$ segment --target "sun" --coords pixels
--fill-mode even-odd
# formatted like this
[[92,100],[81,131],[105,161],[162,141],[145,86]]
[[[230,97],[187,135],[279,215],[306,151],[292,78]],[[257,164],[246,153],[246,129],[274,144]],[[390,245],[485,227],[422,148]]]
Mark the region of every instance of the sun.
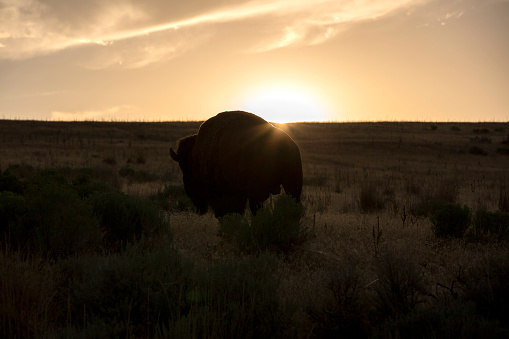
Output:
[[276,85],[274,86],[266,87],[252,91],[240,105],[240,109],[260,116],[269,122],[282,123],[310,121],[322,121],[330,119],[324,104],[313,95],[311,91],[291,85]]

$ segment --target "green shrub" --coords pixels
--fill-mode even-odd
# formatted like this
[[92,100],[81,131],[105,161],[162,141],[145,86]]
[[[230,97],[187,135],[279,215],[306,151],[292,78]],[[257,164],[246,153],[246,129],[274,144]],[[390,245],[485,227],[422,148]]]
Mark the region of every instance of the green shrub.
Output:
[[23,220],[26,216],[27,208],[25,197],[9,192],[0,192],[0,242],[6,240],[13,248],[17,248],[21,245],[25,244],[28,240],[28,236],[23,227]]
[[21,183],[16,176],[12,174],[9,170],[6,170],[2,173],[1,169],[0,172],[0,192],[4,192],[6,191],[19,194],[22,194],[23,190],[22,184]]
[[485,156],[489,154],[484,150],[481,148],[477,146],[473,146],[469,149],[469,153],[475,155],[480,155]]
[[247,253],[257,251],[263,251],[267,249],[277,251],[286,251],[291,250],[292,246],[302,241],[304,236],[304,231],[301,226],[300,220],[304,212],[302,204],[298,203],[289,195],[284,194],[275,199],[273,206],[269,205],[265,206],[257,211],[257,214],[251,217],[236,215],[227,215],[219,219],[220,231],[235,240],[238,248],[242,251]]
[[374,183],[370,183],[362,186],[359,198],[359,206],[362,212],[373,212],[378,211],[383,209],[385,204],[384,200],[381,196],[377,187]]
[[509,186],[506,182],[504,178],[504,181],[501,182],[499,192],[499,198],[498,207],[500,211],[505,212],[509,212]]
[[462,280],[464,284],[464,291],[461,298],[475,303],[477,313],[481,316],[490,319],[495,319],[505,324],[509,324],[509,286],[507,282],[509,281],[509,256],[489,256],[484,258],[467,269]]
[[92,209],[99,220],[102,228],[105,232],[105,241],[107,246],[118,249],[121,243],[125,243],[141,236],[143,234],[151,236],[162,230],[169,228],[169,222],[155,204],[149,200],[139,198],[126,195],[120,192],[112,191],[107,192],[97,192],[91,195],[87,202],[94,208]]
[[235,238],[239,233],[244,232],[249,232],[250,225],[248,219],[242,215],[237,213],[231,213],[226,215],[219,219],[219,223],[220,229],[221,234],[227,238]]
[[433,225],[432,229],[436,237],[454,237],[461,238],[469,226],[471,218],[471,214],[470,209],[466,206],[462,207],[458,204],[442,203],[431,219]]
[[188,314],[183,314],[173,322],[161,327],[159,336],[167,338],[198,338],[202,337],[213,338],[263,338],[276,337],[285,319],[284,312],[279,308],[278,284],[273,275],[277,265],[276,257],[265,254],[257,258],[251,257],[229,261],[217,264],[205,270],[196,271],[193,281],[185,295],[185,299],[188,303],[189,310]]
[[73,189],[77,191],[78,195],[82,198],[87,198],[95,192],[101,192],[110,191],[111,189],[106,183],[100,182],[92,179],[90,174],[85,172],[78,175],[72,181],[72,185]]
[[167,184],[163,189],[158,191],[156,194],[151,196],[150,199],[157,202],[160,207],[167,211],[191,211],[195,208],[192,202],[185,193],[184,188],[182,184],[178,185],[171,184]]
[[152,337],[159,326],[177,320],[182,312],[186,312],[184,292],[189,274],[184,268],[176,249],[167,245],[147,251],[142,241],[130,246],[121,256],[93,257],[84,257],[70,259],[62,264],[63,284],[59,289],[62,310],[68,310],[67,321],[71,322],[62,334],[69,337],[74,337],[79,334],[96,337]]
[[44,187],[54,185],[64,186],[68,184],[68,183],[64,175],[62,170],[50,169],[44,169],[46,170],[41,170],[35,173],[26,180],[26,184],[28,188],[39,187]]
[[124,177],[129,179],[135,182],[149,182],[154,181],[157,179],[157,175],[151,174],[145,171],[137,171],[131,168],[126,166],[119,169],[118,174],[122,177]]
[[416,216],[424,216],[429,217],[435,214],[442,207],[444,203],[455,203],[458,195],[458,186],[454,179],[447,178],[431,183],[429,183],[416,192],[419,196],[419,200],[410,205],[410,212]]
[[26,164],[17,164],[13,165],[9,165],[8,169],[7,170],[13,174],[18,178],[23,179],[29,177],[34,174],[36,170],[33,166]]
[[93,215],[92,208],[79,197],[76,191],[67,186],[55,184],[51,181],[40,187],[34,186],[26,193],[27,215],[23,220],[24,230],[28,232],[36,249],[46,252],[51,252],[53,256],[62,257],[97,249],[101,242],[102,236],[97,219]]
[[476,238],[481,239],[495,238],[499,240],[503,240],[509,238],[509,213],[501,212],[500,211],[492,212],[486,211],[485,209],[481,209],[475,212],[473,219],[473,233]]
[[475,309],[475,304],[469,302],[453,301],[444,301],[436,302],[426,307],[418,307],[407,314],[399,317],[388,318],[377,330],[372,337],[375,338],[420,338],[424,339],[433,338],[503,338],[509,336],[509,331],[497,322],[488,320],[476,314]]

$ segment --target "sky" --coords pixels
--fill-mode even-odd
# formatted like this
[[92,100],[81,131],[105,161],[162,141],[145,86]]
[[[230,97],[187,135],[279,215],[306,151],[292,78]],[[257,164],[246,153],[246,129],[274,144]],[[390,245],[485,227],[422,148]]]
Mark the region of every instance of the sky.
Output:
[[192,1],[162,0],[0,0],[0,119],[127,121],[171,121],[205,120],[222,111],[244,109],[274,122],[317,121],[509,121],[509,0],[196,0]]

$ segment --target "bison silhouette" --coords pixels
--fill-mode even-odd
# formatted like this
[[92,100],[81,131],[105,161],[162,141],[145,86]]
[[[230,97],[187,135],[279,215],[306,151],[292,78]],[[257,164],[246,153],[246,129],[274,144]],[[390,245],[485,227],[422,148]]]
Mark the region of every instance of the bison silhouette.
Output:
[[229,111],[220,113],[206,121],[201,125],[197,134],[190,135],[179,140],[176,153],[171,147],[170,153],[173,160],[177,161],[182,172],[185,191],[196,207],[198,213],[205,214],[209,205],[217,218],[229,213],[244,213],[248,201],[252,213],[256,214],[257,210],[270,194],[280,194],[282,185],[286,193],[291,195],[296,201],[300,202],[303,179],[302,165],[299,148],[290,136],[254,114],[241,111]]

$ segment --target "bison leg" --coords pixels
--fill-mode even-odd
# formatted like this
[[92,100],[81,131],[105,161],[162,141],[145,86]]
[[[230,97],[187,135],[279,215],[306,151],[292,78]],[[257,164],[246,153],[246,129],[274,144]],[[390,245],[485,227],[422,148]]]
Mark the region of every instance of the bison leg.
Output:
[[224,198],[219,198],[214,201],[211,205],[212,210],[213,210],[216,217],[219,218],[227,214],[232,213],[237,213],[243,215],[245,211],[247,200],[247,198],[226,198],[222,197]]
[[263,201],[262,202],[258,202],[253,200],[250,200],[249,203],[250,209],[252,214],[255,215],[256,215],[258,209],[262,207]]

